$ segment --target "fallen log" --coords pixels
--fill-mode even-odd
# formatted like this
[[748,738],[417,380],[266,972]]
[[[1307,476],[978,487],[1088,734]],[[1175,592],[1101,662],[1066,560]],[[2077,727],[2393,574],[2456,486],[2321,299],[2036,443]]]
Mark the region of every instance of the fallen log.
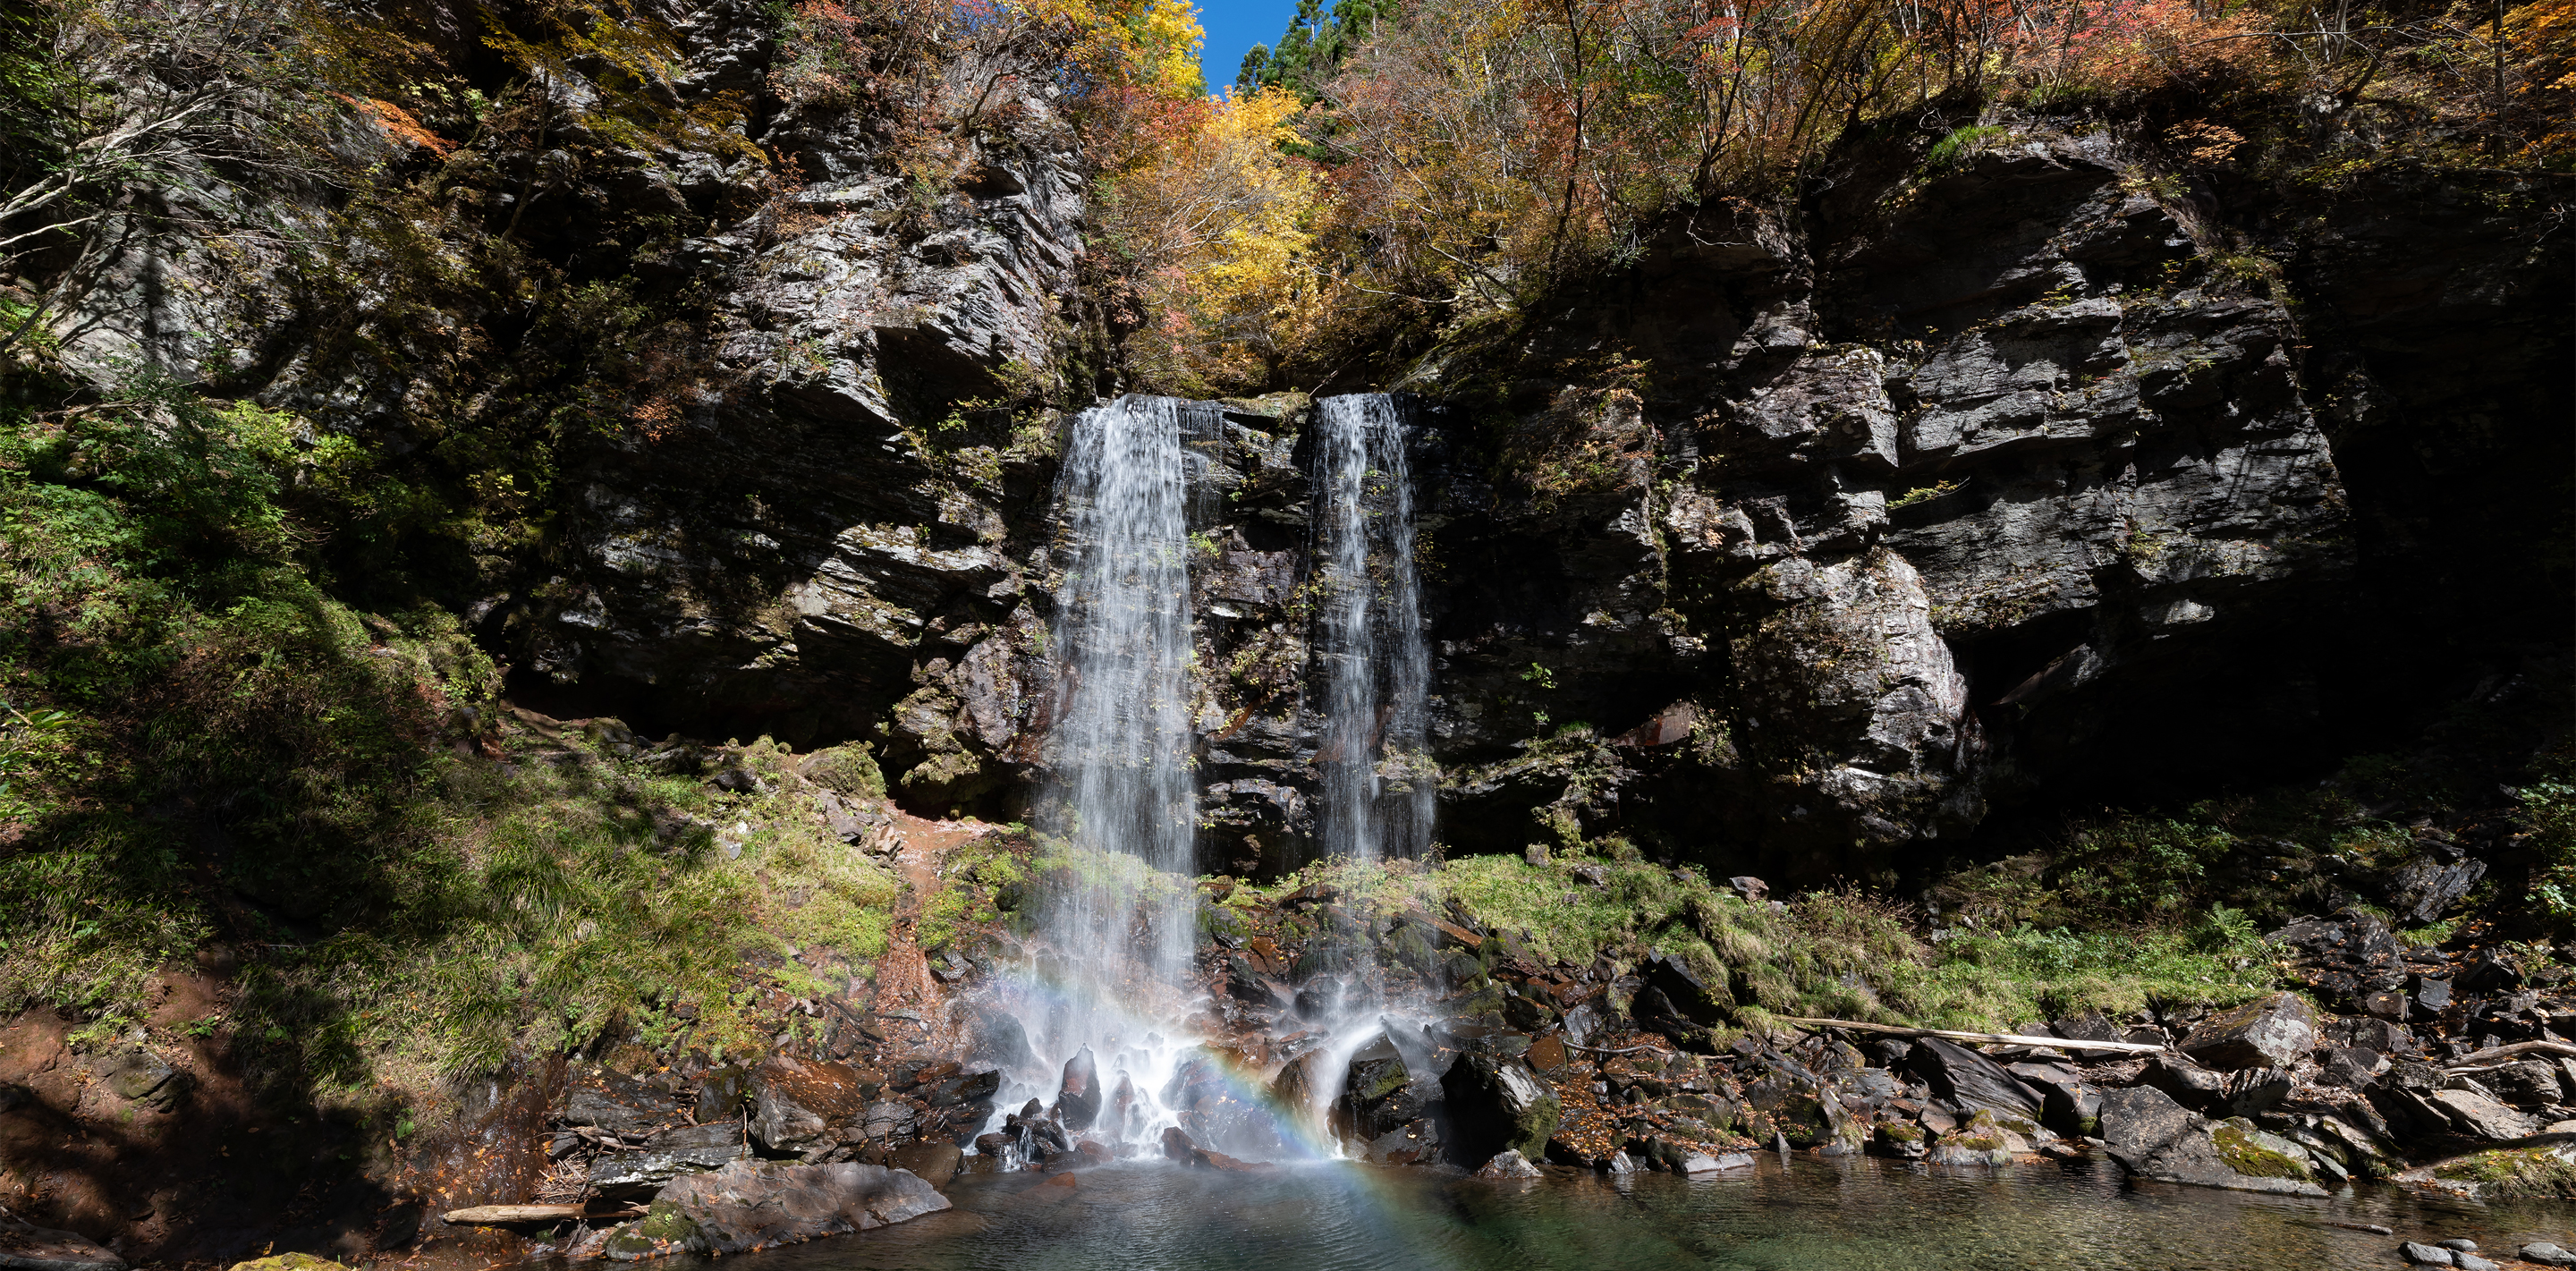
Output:
[[585,1206],[578,1204],[524,1204],[520,1205],[492,1205],[465,1208],[447,1212],[442,1216],[450,1225],[507,1226],[577,1220],[589,1216]]
[[1946,1030],[1824,1019],[1772,1016],[1778,1022],[1812,1027],[1848,1029],[1909,1037],[1930,1037],[1950,1040],[2075,1050],[2145,1053],[2159,1052],[2168,1048],[2161,1044],[2100,1041]]
[[2539,1053],[2576,1058],[2576,1044],[2553,1041],[2540,1040],[2514,1043],[2471,1053],[2456,1060],[2442,1070],[2447,1074],[2458,1074],[2466,1067],[2517,1055]]

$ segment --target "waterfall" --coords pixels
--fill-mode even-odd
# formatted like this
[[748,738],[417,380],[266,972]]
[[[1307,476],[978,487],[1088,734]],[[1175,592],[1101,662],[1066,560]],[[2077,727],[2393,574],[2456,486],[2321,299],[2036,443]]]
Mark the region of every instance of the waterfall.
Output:
[[1064,571],[1048,642],[1056,668],[1045,743],[1050,776],[1038,817],[1057,842],[1039,885],[1034,962],[996,1002],[1028,1040],[991,1129],[1001,1129],[1014,1100],[1053,1102],[1051,1126],[1068,1134],[1143,1144],[1176,1118],[1163,1099],[1191,1055],[1185,1020],[1200,1004],[1188,979],[1196,944],[1195,793],[1191,769],[1193,669],[1183,402],[1133,395],[1079,415],[1072,428],[1056,494]]
[[[1188,966],[1194,942],[1186,880],[1194,872],[1195,794],[1191,770],[1192,631],[1188,592],[1187,485],[1181,433],[1181,402],[1166,398],[1127,397],[1080,415],[1074,427],[1059,491],[1070,551],[1051,639],[1058,663],[1051,740],[1059,832],[1083,851],[1127,856],[1179,887],[1177,898],[1133,915],[1146,926],[1145,968],[1167,982]],[[1115,916],[1094,906],[1120,898],[1081,893],[1050,934],[1071,938],[1058,947],[1075,948]]]
[[1321,779],[1318,840],[1324,853],[1366,859],[1416,855],[1430,843],[1437,781],[1425,745],[1429,658],[1422,628],[1411,487],[1401,411],[1387,394],[1330,397],[1319,402],[1313,450],[1315,503],[1315,570],[1323,591],[1318,652],[1325,679],[1323,739],[1316,760]]

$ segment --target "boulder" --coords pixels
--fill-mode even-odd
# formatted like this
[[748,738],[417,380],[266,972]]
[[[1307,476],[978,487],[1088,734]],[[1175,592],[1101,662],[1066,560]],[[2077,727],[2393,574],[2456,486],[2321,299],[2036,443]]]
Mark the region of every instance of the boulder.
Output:
[[2205,1067],[2223,1070],[2289,1066],[2317,1046],[2317,1019],[2312,1009],[2301,999],[2289,993],[2278,993],[2211,1016],[2196,1024],[2178,1048]]
[[1909,1073],[1928,1084],[1934,1093],[1964,1109],[1988,1109],[2000,1115],[2034,1123],[2041,1120],[2047,1103],[2042,1095],[1984,1054],[1942,1039],[1920,1038],[1906,1057]]
[[962,1149],[952,1143],[922,1143],[895,1148],[888,1155],[888,1163],[891,1167],[912,1173],[934,1188],[943,1187],[957,1175],[963,1163]]
[[1360,1154],[1363,1160],[1374,1165],[1407,1165],[1436,1163],[1442,1158],[1440,1126],[1436,1120],[1424,1118],[1390,1130],[1368,1142]]
[[986,1070],[978,1072],[963,1073],[940,1080],[921,1093],[924,1101],[935,1109],[988,1101],[998,1092],[1002,1077],[999,1070]]
[[739,1123],[727,1122],[671,1129],[650,1136],[641,1150],[602,1153],[592,1161],[588,1177],[592,1191],[611,1200],[646,1200],[680,1175],[716,1169],[750,1154],[742,1140],[743,1130]]
[[877,1085],[851,1066],[825,1061],[809,1061],[778,1054],[752,1070],[748,1086],[752,1106],[751,1131],[754,1137],[776,1152],[802,1152],[835,1142],[840,1128],[861,1123]]
[[2250,1122],[2225,1122],[2215,1127],[2153,1086],[2105,1091],[2100,1114],[2100,1135],[2108,1152],[2131,1172],[2152,1179],[2189,1185],[2284,1194],[2323,1196],[2326,1191],[2311,1179],[2304,1148],[2254,1129]]
[[2545,1266],[2564,1267],[2576,1266],[2576,1254],[2550,1242],[2533,1242],[2522,1246],[2518,1255],[2525,1261]]
[[1481,1160],[1508,1148],[1526,1155],[1543,1154],[1545,1144],[1556,1131],[1561,1115],[1561,1104],[1553,1090],[1524,1061],[1476,1054],[1461,1056],[1442,1078],[1453,1149],[1463,1159]]
[[2523,1109],[2565,1104],[2570,1096],[2564,1085],[2560,1063],[2545,1061],[2525,1061],[2505,1065],[2477,1075],[2479,1079],[2501,1101]]
[[1474,1178],[1497,1180],[1539,1178],[1543,1172],[1532,1164],[1518,1150],[1506,1149],[1492,1157],[1474,1171]]
[[2203,1112],[2218,1112],[2227,1102],[2226,1080],[2222,1074],[2200,1067],[2181,1055],[2160,1053],[2150,1056],[2138,1079],[2139,1083],[2162,1091],[2184,1107]]
[[2021,1062],[2005,1066],[2008,1072],[2043,1096],[2042,1124],[2060,1134],[2075,1137],[2089,1136],[2095,1132],[2100,1104],[2100,1091],[2067,1066],[2053,1063]]
[[2543,1124],[2537,1117],[2518,1111],[2498,1100],[2473,1090],[2461,1089],[2444,1089],[2431,1092],[2427,1097],[2461,1131],[2484,1139],[2500,1141],[2519,1138],[2539,1133]]
[[727,1255],[880,1227],[951,1207],[930,1185],[907,1171],[857,1163],[801,1165],[778,1162],[737,1161],[713,1172],[683,1176],[655,1197],[645,1218],[621,1228],[605,1242],[604,1253],[613,1260],[631,1261],[677,1253]]
[[1054,1108],[1059,1120],[1068,1131],[1079,1132],[1090,1128],[1097,1119],[1103,1101],[1095,1059],[1090,1049],[1086,1046],[1065,1063]]
[[1446,1096],[1440,1082],[1413,1075],[1391,1040],[1383,1033],[1354,1053],[1346,1068],[1341,1095],[1332,1111],[1335,1131],[1368,1142],[1429,1116],[1433,1106]]
[[13,1268],[22,1271],[124,1271],[127,1265],[122,1258],[76,1233],[40,1227],[23,1221],[0,1209],[0,1268]]

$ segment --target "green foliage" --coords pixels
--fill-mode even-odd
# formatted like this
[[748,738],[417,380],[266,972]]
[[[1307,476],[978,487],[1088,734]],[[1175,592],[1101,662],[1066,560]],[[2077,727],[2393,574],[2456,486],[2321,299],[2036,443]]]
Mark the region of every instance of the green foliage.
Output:
[[850,742],[821,751],[808,757],[799,768],[808,780],[843,795],[872,799],[885,797],[886,789],[883,775],[866,742]]
[[2556,922],[2576,921],[2576,760],[2562,749],[2543,763],[2544,777],[2521,788],[2518,798],[2531,829],[2531,842],[2537,861],[2529,900]]
[[1989,143],[2010,136],[2011,128],[1997,125],[1969,125],[1955,129],[1936,142],[1925,154],[1924,167],[1934,171],[1964,166]]

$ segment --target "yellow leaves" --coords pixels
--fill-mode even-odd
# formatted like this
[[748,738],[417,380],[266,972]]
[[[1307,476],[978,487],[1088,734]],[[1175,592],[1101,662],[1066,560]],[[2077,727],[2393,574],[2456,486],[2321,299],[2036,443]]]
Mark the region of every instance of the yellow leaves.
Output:
[[1206,93],[1198,60],[1205,36],[1191,0],[1011,0],[1007,7],[1019,17],[1064,30],[1071,39],[1070,61],[1099,82],[1133,88],[1163,98],[1196,98]]
[[1175,387],[1197,391],[1256,378],[1314,292],[1308,256],[1320,191],[1310,165],[1281,151],[1296,136],[1286,123],[1301,107],[1293,95],[1273,87],[1247,96],[1178,105],[1149,129],[1111,183],[1103,217],[1118,246],[1133,265],[1150,335],[1140,340],[1150,372]]

